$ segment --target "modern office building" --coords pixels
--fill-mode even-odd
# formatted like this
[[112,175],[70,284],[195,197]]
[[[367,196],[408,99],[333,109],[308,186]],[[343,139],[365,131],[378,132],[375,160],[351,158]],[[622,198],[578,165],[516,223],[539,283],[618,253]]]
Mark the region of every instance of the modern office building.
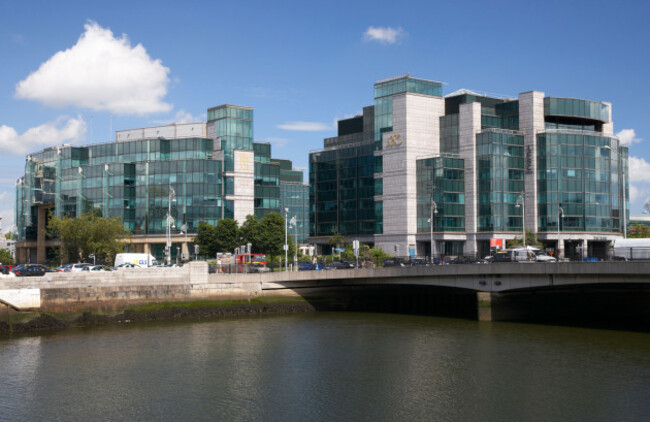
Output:
[[[292,186],[302,183],[302,172],[291,170],[291,162],[287,160],[275,161],[271,158],[271,144],[253,143],[253,109],[248,107],[225,105],[208,109],[208,122],[181,124],[117,131],[115,142],[82,146],[54,146],[26,157],[25,175],[16,182],[17,257],[19,262],[46,262],[55,256],[59,243],[46,237],[48,215],[75,217],[95,209],[104,216],[119,217],[133,235],[129,249],[135,252],[148,252],[159,258],[164,257],[167,240],[168,213],[170,215],[171,259],[181,253],[186,258],[192,249],[191,243],[199,222],[204,221],[214,225],[221,219],[233,218],[241,224],[249,214],[260,218],[270,212],[283,212],[282,203],[292,202],[289,218],[296,214],[303,225],[306,221],[300,212],[308,207],[308,194],[295,194],[287,190],[288,198],[282,197],[284,184]],[[285,184],[283,172],[292,175]]]
[[535,234],[549,251],[570,257],[605,256],[611,241],[621,236],[628,212],[628,149],[614,136],[611,103],[545,96],[543,92],[533,91],[522,93],[516,98],[500,98],[462,90],[443,96],[442,83],[405,76],[378,81],[374,86],[374,105],[365,107],[362,115],[339,121],[337,137],[325,139],[323,150],[310,154],[310,240],[327,250],[328,239],[334,232],[369,243],[397,256],[466,255],[486,256],[492,247],[505,244],[505,240],[523,237],[524,230]]

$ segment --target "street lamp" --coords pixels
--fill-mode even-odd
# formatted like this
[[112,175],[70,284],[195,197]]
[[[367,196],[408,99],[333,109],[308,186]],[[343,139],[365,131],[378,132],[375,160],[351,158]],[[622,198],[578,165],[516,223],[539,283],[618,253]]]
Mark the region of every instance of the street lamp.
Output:
[[168,265],[172,264],[171,263],[171,248],[172,244],[171,239],[171,228],[174,221],[173,217],[171,215],[171,203],[176,201],[174,188],[169,184],[168,207],[168,212],[166,222],[166,260]]
[[294,241],[295,245],[294,250],[294,270],[296,271],[298,270],[297,259],[297,221],[296,216],[293,216],[291,220],[290,221],[290,226],[294,228]]
[[433,236],[434,214],[438,214],[437,206],[436,202],[432,200],[431,205],[431,210],[430,208],[431,213],[430,218],[428,222],[430,223],[430,237],[431,255],[430,260],[432,264],[435,254],[435,246],[433,238]]
[[517,201],[516,204],[516,208],[522,207],[522,221],[523,241],[523,245],[525,250],[526,256],[527,257],[528,252],[526,243],[525,220],[525,197],[523,191],[522,193],[518,195]]
[[563,220],[564,216],[564,211],[561,205],[558,205],[558,227],[557,248],[557,258],[559,261],[561,252],[560,243],[560,229],[561,221]]
[[285,208],[285,242],[284,246],[285,254],[285,271],[288,271],[288,208]]

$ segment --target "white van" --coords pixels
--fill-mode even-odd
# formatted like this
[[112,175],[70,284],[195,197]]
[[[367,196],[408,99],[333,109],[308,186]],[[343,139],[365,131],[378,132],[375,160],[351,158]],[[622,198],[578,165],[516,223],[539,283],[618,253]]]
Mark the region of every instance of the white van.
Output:
[[114,267],[124,264],[132,264],[137,265],[141,267],[151,267],[157,265],[157,261],[155,257],[149,254],[139,253],[121,253],[116,255]]
[[650,260],[650,238],[635,238],[631,239],[625,238],[623,239],[615,239],[613,248],[614,256],[626,260]]
[[512,249],[513,255],[513,261],[520,261],[543,262],[556,262],[557,259],[548,255],[543,251],[538,248],[529,246],[526,248],[521,247]]

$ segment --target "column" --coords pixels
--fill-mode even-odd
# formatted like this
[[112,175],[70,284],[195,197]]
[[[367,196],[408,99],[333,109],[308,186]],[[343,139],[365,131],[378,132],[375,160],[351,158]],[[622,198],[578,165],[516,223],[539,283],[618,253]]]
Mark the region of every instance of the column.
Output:
[[545,127],[544,118],[544,92],[530,91],[519,95],[519,117],[520,131],[524,131],[524,145],[525,195],[526,204],[525,209],[526,213],[525,217],[525,229],[537,233],[538,214],[537,199],[537,161],[536,156],[537,146],[537,133],[544,131]]
[[465,231],[467,235],[464,247],[464,255],[477,255],[476,235],[477,231],[477,201],[478,195],[476,149],[476,135],[481,131],[481,107],[480,103],[476,102],[475,103],[461,104],[459,116],[459,143],[460,155],[464,159],[465,173]]
[[37,217],[37,246],[36,257],[32,257],[32,262],[42,264],[46,264],[46,250],[45,245],[46,229],[45,224],[47,208],[43,206],[38,206]]
[[477,292],[478,321],[489,322],[493,320],[492,309],[492,292]]

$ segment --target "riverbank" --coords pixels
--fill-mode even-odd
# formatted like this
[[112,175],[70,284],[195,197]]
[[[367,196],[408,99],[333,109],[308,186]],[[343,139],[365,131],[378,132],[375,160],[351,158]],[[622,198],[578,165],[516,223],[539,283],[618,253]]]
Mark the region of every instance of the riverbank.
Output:
[[39,313],[4,315],[0,316],[0,334],[15,333],[23,333],[49,329],[61,329],[76,327],[149,321],[238,317],[239,316],[274,315],[314,312],[316,308],[300,297],[284,297],[261,297],[252,299],[213,301],[150,303],[123,309],[111,314],[104,314],[93,311],[87,311],[71,314]]

